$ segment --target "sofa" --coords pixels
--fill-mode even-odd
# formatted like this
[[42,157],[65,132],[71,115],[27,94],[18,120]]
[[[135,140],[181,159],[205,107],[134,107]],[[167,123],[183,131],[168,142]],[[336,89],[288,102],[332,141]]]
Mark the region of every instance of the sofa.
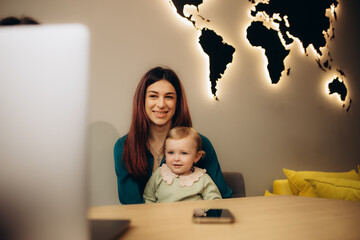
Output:
[[292,195],[308,197],[318,197],[335,199],[356,201],[360,201],[360,176],[359,174],[360,164],[357,171],[353,169],[347,172],[332,172],[310,171],[297,171],[283,168],[283,171],[286,178],[282,179],[275,179],[273,182],[273,193],[267,190],[265,192],[265,196],[280,195]]

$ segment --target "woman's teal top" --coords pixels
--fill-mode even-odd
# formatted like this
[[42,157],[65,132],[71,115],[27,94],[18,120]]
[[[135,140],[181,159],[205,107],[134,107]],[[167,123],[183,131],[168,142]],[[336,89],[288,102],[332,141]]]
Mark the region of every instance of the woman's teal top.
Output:
[[[122,204],[133,204],[144,203],[143,194],[145,186],[152,174],[154,160],[153,156],[149,150],[146,150],[147,158],[149,163],[149,167],[147,177],[139,180],[131,177],[128,172],[122,160],[122,156],[124,144],[127,134],[118,140],[115,145],[114,150],[115,171],[117,176],[118,194],[119,199]],[[199,160],[195,165],[200,168],[206,169],[207,174],[210,176],[217,186],[223,198],[230,198],[232,191],[226,184],[223,177],[216,153],[209,139],[204,136],[200,134],[202,141],[202,150],[205,151],[205,157]],[[164,162],[165,158],[163,158],[160,165]]]

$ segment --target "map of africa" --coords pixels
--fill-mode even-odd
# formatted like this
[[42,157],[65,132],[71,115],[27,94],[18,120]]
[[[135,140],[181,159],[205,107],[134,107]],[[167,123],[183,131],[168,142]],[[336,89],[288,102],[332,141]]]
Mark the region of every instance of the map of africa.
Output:
[[[334,19],[337,20],[336,8],[339,3],[337,0],[304,0],[300,1],[278,0],[259,1],[249,0],[253,7],[251,14],[254,20],[249,23],[246,32],[246,38],[251,46],[263,48],[268,62],[267,69],[272,84],[276,84],[281,80],[282,72],[289,76],[291,68],[284,65],[285,58],[291,53],[288,47],[293,43],[295,39],[299,40],[306,55],[308,55],[307,50],[310,45],[314,48],[318,56],[315,61],[320,69],[325,72],[332,69],[333,60],[329,51],[323,53],[328,41],[335,38],[335,30],[331,20],[326,14],[326,10],[331,10]],[[201,32],[199,39],[199,43],[204,51],[209,57],[209,80],[211,84],[211,91],[215,99],[218,100],[217,93],[217,84],[226,71],[227,65],[233,61],[233,55],[236,49],[224,41],[223,37],[217,34],[215,30],[204,27],[199,30],[196,26],[197,20],[193,20],[193,14],[185,14],[185,6],[192,6],[197,8],[197,19],[206,22],[212,21],[210,19],[205,19],[199,11],[199,6],[206,3],[202,0],[170,0],[170,4],[176,8],[177,14],[191,22],[195,28]],[[345,77],[345,73],[340,69],[336,69],[340,77],[336,77],[328,84],[329,94],[338,94],[343,102],[347,97],[347,89],[344,82],[341,78]],[[264,16],[279,27],[273,28],[266,25],[264,19],[258,16]],[[350,99],[346,111],[348,111],[352,100]]]

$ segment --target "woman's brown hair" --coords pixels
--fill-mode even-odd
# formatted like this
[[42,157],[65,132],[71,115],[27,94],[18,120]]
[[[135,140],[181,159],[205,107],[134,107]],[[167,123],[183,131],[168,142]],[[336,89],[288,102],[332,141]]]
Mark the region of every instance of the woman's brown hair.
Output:
[[133,109],[131,125],[124,146],[122,158],[126,168],[131,176],[137,178],[146,177],[149,167],[146,152],[148,148],[148,129],[150,121],[145,111],[145,97],[148,86],[160,80],[165,80],[172,84],[175,89],[177,97],[176,109],[172,121],[172,127],[183,126],[191,127],[192,123],[184,90],[182,85],[178,77],[174,71],[168,68],[157,67],[148,71],[141,79],[136,89],[133,101]]

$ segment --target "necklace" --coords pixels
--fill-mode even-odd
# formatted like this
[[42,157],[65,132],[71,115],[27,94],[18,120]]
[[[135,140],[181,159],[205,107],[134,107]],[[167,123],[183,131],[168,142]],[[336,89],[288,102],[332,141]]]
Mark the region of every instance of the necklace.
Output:
[[156,152],[150,145],[151,152],[152,150],[153,154],[154,152],[157,157],[156,158],[157,164],[160,164],[161,159],[162,160],[161,156],[162,154],[161,150],[160,153]]

